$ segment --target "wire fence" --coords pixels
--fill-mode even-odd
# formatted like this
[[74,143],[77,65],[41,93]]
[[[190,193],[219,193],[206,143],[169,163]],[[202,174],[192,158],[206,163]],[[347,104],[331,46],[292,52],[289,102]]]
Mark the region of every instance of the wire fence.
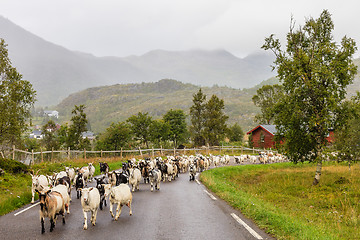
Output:
[[102,150],[98,151],[78,150],[72,150],[69,148],[65,150],[60,150],[42,151],[38,152],[19,150],[14,145],[9,154],[13,160],[16,160],[28,165],[37,163],[50,161],[51,162],[58,162],[81,158],[85,159],[90,158],[97,158],[101,159],[105,158],[118,157],[128,159],[138,155],[142,158],[149,157],[165,156],[172,155],[172,156],[179,155],[193,155],[200,154],[209,155],[210,153],[214,155],[229,154],[233,155],[248,154],[253,154],[267,150],[263,149],[248,148],[243,146],[216,146],[196,148],[170,149],[157,148],[145,149],[138,148],[136,149],[123,149],[110,151]]

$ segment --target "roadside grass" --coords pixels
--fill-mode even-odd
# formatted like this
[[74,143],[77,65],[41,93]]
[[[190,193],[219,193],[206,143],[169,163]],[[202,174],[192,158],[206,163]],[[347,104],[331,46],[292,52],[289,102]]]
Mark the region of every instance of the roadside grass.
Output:
[[[118,157],[104,159],[76,159],[63,162],[45,162],[32,165],[30,169],[27,166],[17,162],[12,163],[12,160],[6,160],[7,165],[11,166],[5,170],[5,174],[0,177],[0,216],[4,215],[21,207],[31,202],[31,190],[32,180],[29,173],[14,173],[10,171],[13,169],[23,168],[35,173],[39,170],[38,174],[51,175],[55,172],[64,171],[66,166],[77,167],[87,166],[87,163],[92,162],[95,167],[95,176],[100,174],[99,162],[107,162],[109,166],[110,171],[119,169],[122,167],[122,163],[125,159]],[[39,197],[35,194],[35,200]]]
[[247,216],[252,219],[269,233],[279,239],[360,239],[360,215],[360,165],[353,166],[349,172],[348,165],[325,162],[323,168],[320,185],[312,187],[312,182],[315,172],[315,164],[298,164],[286,163],[266,165],[252,165],[217,168],[202,173],[200,179],[209,189]]

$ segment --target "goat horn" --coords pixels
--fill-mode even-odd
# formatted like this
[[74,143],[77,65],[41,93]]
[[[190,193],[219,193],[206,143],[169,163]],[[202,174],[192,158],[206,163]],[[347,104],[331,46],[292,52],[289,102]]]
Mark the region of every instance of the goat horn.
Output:
[[39,175],[38,174],[40,170],[40,168],[36,173],[35,175]]

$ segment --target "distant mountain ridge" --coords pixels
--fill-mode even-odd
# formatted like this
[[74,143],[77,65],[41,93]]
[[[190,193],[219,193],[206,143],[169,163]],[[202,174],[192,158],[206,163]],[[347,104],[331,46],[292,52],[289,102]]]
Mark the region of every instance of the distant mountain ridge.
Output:
[[175,79],[185,83],[191,83],[201,86],[211,86],[216,85],[237,88],[250,88],[274,75],[269,66],[273,60],[272,56],[266,53],[253,55],[241,59],[224,50],[205,51],[205,50],[174,51],[154,50],[141,56],[117,57],[96,57],[90,54],[72,51],[49,42],[21,28],[5,18],[0,16],[0,38],[3,38],[8,45],[9,55],[13,66],[17,68],[24,78],[32,83],[37,93],[38,105],[45,106],[55,105],[65,98],[70,94],[92,87],[119,84],[149,82],[155,82],[165,78]]

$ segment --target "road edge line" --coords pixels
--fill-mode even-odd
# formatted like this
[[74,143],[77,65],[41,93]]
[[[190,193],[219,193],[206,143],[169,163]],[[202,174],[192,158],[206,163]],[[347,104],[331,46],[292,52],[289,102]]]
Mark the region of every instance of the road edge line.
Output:
[[247,229],[255,238],[260,240],[263,239],[260,235],[249,226],[234,213],[229,214],[240,224],[246,228],[244,229]]
[[28,210],[33,207],[38,205],[40,202],[38,202],[36,203],[31,206],[29,206],[29,207],[22,210],[14,214],[14,216],[16,216]]
[[213,200],[217,200],[216,197],[215,197],[210,193],[206,190],[203,191]]

